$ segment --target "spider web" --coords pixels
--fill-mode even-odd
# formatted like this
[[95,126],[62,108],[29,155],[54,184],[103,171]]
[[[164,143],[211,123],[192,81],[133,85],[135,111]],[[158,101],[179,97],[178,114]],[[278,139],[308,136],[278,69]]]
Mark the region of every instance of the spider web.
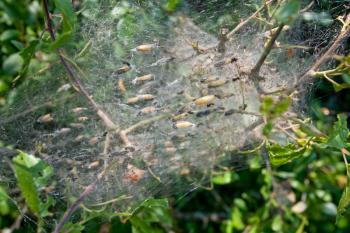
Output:
[[[86,200],[86,206],[91,207],[112,200],[115,211],[129,211],[138,203],[150,197],[162,197],[185,192],[206,185],[217,168],[223,165],[235,170],[245,169],[254,155],[238,155],[235,151],[259,145],[263,138],[261,134],[260,94],[246,72],[254,66],[264,49],[264,44],[269,36],[271,27],[258,20],[252,20],[227,41],[221,52],[216,48],[220,41],[219,32],[226,28],[230,31],[243,19],[249,17],[260,5],[261,1],[244,1],[230,2],[213,0],[208,6],[195,1],[184,2],[175,13],[165,13],[164,6],[156,1],[84,1],[79,7],[81,16],[73,45],[66,46],[65,50],[71,59],[71,65],[79,76],[83,85],[91,96],[121,129],[129,129],[137,125],[128,135],[132,148],[126,148],[118,136],[107,134],[105,127],[83,98],[72,87],[62,66],[55,61],[45,72],[39,74],[33,69],[26,80],[9,99],[9,104],[1,114],[1,140],[31,152],[54,166],[60,195],[78,196],[86,186],[93,182],[99,172],[109,167],[106,174],[94,192]],[[279,37],[279,47],[274,49],[260,72],[265,79],[260,82],[260,88],[267,93],[290,87],[312,62],[314,56],[301,40],[292,31],[305,22],[299,19]],[[277,132],[274,137],[285,144],[289,141],[286,137]],[[104,151],[106,136],[110,142],[109,151]],[[300,112],[300,105],[294,104],[292,111]],[[121,68],[126,66],[129,70],[123,73]],[[143,50],[139,45],[147,45]]]

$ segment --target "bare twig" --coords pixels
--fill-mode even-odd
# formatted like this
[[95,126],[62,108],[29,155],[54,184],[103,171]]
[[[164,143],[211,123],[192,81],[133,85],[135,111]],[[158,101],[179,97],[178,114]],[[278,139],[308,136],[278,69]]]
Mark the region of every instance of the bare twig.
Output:
[[[86,99],[90,105],[96,112],[96,113],[104,123],[107,129],[110,131],[116,130],[118,127],[111,119],[108,115],[94,100],[89,94],[72,68],[65,60],[63,50],[57,48],[57,53],[59,57],[61,62],[65,68],[69,76],[72,85],[77,86],[78,90]],[[98,175],[96,180],[85,188],[83,193],[81,193],[77,200],[70,206],[64,214],[62,218],[58,223],[55,228],[53,232],[55,233],[59,233],[64,225],[75,211],[77,209],[87,196],[91,194],[96,187],[99,182],[113,163],[111,163]],[[47,0],[43,0],[44,10],[45,15],[46,19],[47,30],[49,31],[52,41],[55,41],[55,34],[52,26]],[[109,145],[109,134],[106,140],[106,144]],[[108,147],[104,149],[108,152]]]
[[4,147],[0,147],[0,160],[3,157],[7,157],[12,158],[20,153],[16,150],[11,149]]
[[254,67],[251,71],[251,77],[254,79],[256,79],[259,74],[261,67],[265,61],[267,57],[271,51],[276,40],[280,34],[283,29],[284,25],[283,23],[279,25],[276,31],[272,36],[268,42],[261,56],[258,61]]
[[96,187],[100,180],[104,175],[104,173],[102,174],[100,174],[96,180],[91,184],[86,187],[83,193],[81,193],[77,200],[70,206],[64,214],[61,220],[59,221],[54,230],[53,233],[59,233],[64,225],[69,219],[70,217],[84,200],[87,196],[91,194],[92,192]]
[[[20,212],[20,213],[13,224],[12,224],[10,228],[6,230],[6,233],[11,233],[19,229],[22,221],[25,216],[25,215],[28,210],[27,206],[25,206]],[[5,233],[5,230],[4,231]]]
[[105,143],[103,151],[104,163],[104,169],[106,169],[108,165],[108,156],[109,146],[110,148],[111,137],[110,132],[107,132],[105,139]]
[[313,1],[311,1],[306,7],[300,10],[300,13],[302,13],[306,12],[312,8],[315,2]]
[[172,115],[168,113],[164,113],[164,114],[159,115],[151,118],[140,121],[124,130],[119,131],[119,136],[123,142],[126,148],[133,148],[133,146],[131,142],[129,140],[127,136],[129,133],[139,128],[150,124],[156,121],[158,121],[171,116]]
[[[66,61],[65,57],[64,59],[64,54],[62,49],[57,49],[57,52],[59,56],[61,62],[65,68],[73,85],[76,85],[79,91],[87,100],[90,105],[96,112],[96,113],[104,123],[108,130],[113,130],[117,129],[118,126],[114,123],[108,115],[94,100],[90,95],[82,84],[72,68]],[[48,9],[48,5],[47,0],[43,0],[44,10],[46,18],[47,31],[48,30],[49,31],[52,41],[55,41],[55,34],[53,29],[49,11]]]
[[293,87],[293,90],[298,89],[309,79],[313,77],[319,73],[315,72],[320,68],[320,66],[326,62],[327,60],[331,58],[335,51],[344,40],[349,36],[350,32],[350,14],[347,16],[341,31],[339,35],[338,35],[336,39],[325,53],[318,59],[315,62],[308,71],[307,71],[300,77],[296,80],[296,82]]
[[234,34],[238,31],[244,26],[252,19],[256,17],[265,7],[271,3],[272,3],[272,0],[271,0],[267,2],[257,10],[250,16],[243,21],[241,22],[232,30],[226,35],[227,39],[228,39],[232,38]]
[[96,180],[85,188],[83,192],[80,195],[66,211],[61,219],[57,224],[53,232],[54,233],[59,233],[62,229],[64,225],[69,219],[70,217],[82,203],[85,199],[88,196],[93,192],[98,184],[106,174],[108,170],[109,170],[113,167],[115,163],[111,161],[105,169],[98,174]]

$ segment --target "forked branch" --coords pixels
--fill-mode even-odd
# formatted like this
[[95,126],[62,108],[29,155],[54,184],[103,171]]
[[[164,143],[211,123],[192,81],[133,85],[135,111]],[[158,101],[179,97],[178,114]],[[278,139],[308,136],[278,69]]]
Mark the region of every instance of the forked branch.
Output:
[[227,34],[227,39],[231,39],[235,33],[241,29],[244,26],[252,19],[256,17],[263,9],[271,3],[272,3],[272,0],[268,1],[262,6],[257,10],[250,16],[243,21],[239,23],[236,27]]

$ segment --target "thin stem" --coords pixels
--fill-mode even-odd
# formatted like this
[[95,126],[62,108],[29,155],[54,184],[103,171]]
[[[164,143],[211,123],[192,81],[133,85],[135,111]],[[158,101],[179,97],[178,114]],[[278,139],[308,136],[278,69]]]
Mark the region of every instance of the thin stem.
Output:
[[271,3],[272,3],[272,0],[271,0],[267,2],[257,10],[250,16],[243,21],[238,24],[235,28],[228,33],[226,37],[228,38],[226,39],[228,39],[232,38],[234,34],[238,31],[244,26],[252,19],[256,17],[265,7]]
[[[80,93],[86,98],[88,102],[91,106],[96,112],[96,113],[104,123],[107,129],[111,131],[117,129],[117,126],[111,119],[99,106],[93,99],[82,84],[72,68],[66,61],[64,57],[62,49],[57,49],[57,53],[59,57],[61,62],[65,68],[69,76],[70,80],[73,85],[76,85]],[[70,217],[80,205],[88,195],[90,195],[96,187],[99,182],[113,163],[111,163],[98,175],[96,180],[85,188],[83,193],[81,193],[77,200],[70,206],[64,214],[62,218],[58,223],[55,228],[53,232],[55,233],[59,233],[63,227],[65,223],[69,220]],[[52,26],[47,0],[43,0],[44,12],[45,12],[47,29],[49,31],[52,41],[55,41],[55,34]]]
[[95,189],[98,184],[101,180],[106,174],[108,170],[109,170],[114,166],[114,162],[112,162],[108,164],[108,165],[103,171],[98,174],[96,180],[85,188],[83,192],[80,195],[77,200],[75,200],[73,204],[67,209],[62,218],[58,223],[55,228],[53,232],[54,233],[59,233],[63,227],[65,223],[69,220],[70,217],[83,202],[87,196],[89,196]]
[[342,42],[344,40],[349,36],[350,32],[350,14],[347,16],[340,33],[337,37],[336,39],[326,52],[318,59],[316,61],[311,67],[308,71],[307,71],[299,78],[298,79],[294,85],[293,90],[301,88],[307,80],[317,75],[317,71],[323,63],[325,63],[328,59],[332,57],[332,55]]
[[[61,49],[57,49],[57,53],[61,62],[65,68],[72,84],[76,86],[81,94],[86,98],[88,102],[91,106],[96,112],[96,113],[104,123],[108,130],[114,130],[118,128],[117,126],[111,119],[106,112],[102,110],[102,109],[94,100],[82,84],[72,68],[66,61],[63,51]],[[55,41],[55,34],[52,26],[47,0],[43,0],[44,10],[46,18],[47,31],[48,30],[49,31],[52,41]]]
[[53,28],[51,18],[48,7],[48,3],[47,0],[43,0],[44,11],[46,19],[47,30],[48,30],[52,40],[55,41],[56,37],[55,39],[55,34]]
[[133,198],[134,197],[130,196],[122,195],[122,196],[106,201],[101,203],[90,205],[89,206],[89,207],[93,207],[104,206],[108,204],[109,204],[123,200],[125,200]]
[[19,229],[22,221],[24,219],[25,215],[26,214],[28,210],[27,206],[25,206],[20,213],[18,217],[17,217],[15,221],[11,226],[6,232],[9,233],[11,233]]
[[256,78],[259,74],[261,67],[265,61],[267,57],[271,51],[274,44],[276,40],[280,34],[283,29],[284,25],[283,23],[279,25],[276,31],[272,36],[265,48],[261,56],[258,61],[254,67],[251,71],[251,76],[253,79],[257,79]]
[[134,148],[132,144],[129,140],[127,134],[137,129],[146,125],[148,125],[156,121],[158,121],[166,118],[171,116],[172,115],[168,113],[164,113],[164,114],[159,115],[151,118],[140,121],[137,123],[124,130],[119,131],[119,136],[125,146],[126,147],[132,149],[130,148]]
[[69,219],[70,217],[84,200],[89,194],[91,194],[97,185],[100,179],[96,179],[93,183],[86,187],[84,191],[79,197],[67,210],[62,218],[56,226],[53,232],[54,233],[59,233],[64,225]]

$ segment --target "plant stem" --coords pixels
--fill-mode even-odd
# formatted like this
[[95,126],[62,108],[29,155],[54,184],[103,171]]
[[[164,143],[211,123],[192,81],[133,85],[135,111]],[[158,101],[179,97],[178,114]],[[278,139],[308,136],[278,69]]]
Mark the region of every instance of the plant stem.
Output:
[[271,3],[273,2],[271,0],[267,2],[257,10],[250,16],[243,21],[241,22],[232,30],[226,35],[227,39],[228,39],[232,38],[234,34],[244,26],[252,19],[256,17],[263,9]]
[[283,29],[284,25],[283,23],[279,25],[276,31],[272,36],[265,48],[265,49],[262,54],[258,61],[254,67],[251,71],[251,77],[254,79],[256,79],[259,74],[261,67],[265,61],[267,57],[271,51],[274,44],[276,40],[280,34]]
[[[116,130],[118,127],[111,119],[106,112],[103,111],[101,107],[97,104],[87,91],[80,81],[79,77],[75,73],[70,65],[66,61],[64,57],[63,51],[61,49],[57,49],[57,53],[59,57],[61,62],[65,68],[69,76],[71,84],[77,86],[78,90],[87,100],[87,101],[96,112],[96,113],[104,123],[106,127],[109,131]],[[87,196],[91,194],[96,187],[99,182],[105,174],[111,165],[110,163],[102,172],[98,175],[96,180],[85,188],[78,198],[67,210],[64,214],[62,218],[58,223],[55,228],[53,232],[55,233],[59,233],[63,227],[65,223],[69,220],[70,217],[84,200]],[[47,0],[43,0],[43,4],[46,20],[47,30],[49,31],[52,41],[55,41],[55,34],[52,25]],[[109,139],[108,142],[109,145]]]
[[348,14],[345,21],[340,33],[337,37],[336,39],[326,52],[318,59],[315,62],[308,71],[307,71],[300,77],[296,81],[296,82],[293,87],[293,90],[301,88],[307,80],[319,74],[316,72],[320,67],[320,66],[328,60],[339,46],[342,42],[344,40],[349,36],[350,32],[350,14]]
[[[91,106],[96,112],[96,113],[104,123],[108,130],[114,130],[118,128],[116,124],[115,124],[104,110],[98,105],[87,91],[80,81],[79,76],[78,78],[70,65],[69,65],[64,57],[64,55],[62,49],[57,49],[57,53],[62,64],[65,68],[67,72],[71,82],[74,85],[76,85],[80,93],[86,98],[88,102]],[[47,0],[43,0],[44,10],[46,18],[47,31],[48,30],[49,31],[52,41],[55,41],[56,38],[55,35],[52,25],[50,14],[48,9],[48,5]]]

